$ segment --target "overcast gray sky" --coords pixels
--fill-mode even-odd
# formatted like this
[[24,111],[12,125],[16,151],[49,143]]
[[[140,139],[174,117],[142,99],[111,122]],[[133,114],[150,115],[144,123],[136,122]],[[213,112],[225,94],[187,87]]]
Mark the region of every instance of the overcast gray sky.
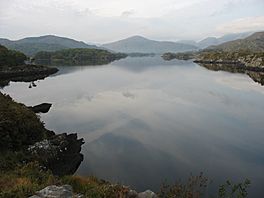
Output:
[[199,40],[208,36],[220,36],[224,34],[229,33],[264,30],[264,0],[0,0],[0,37],[12,39],[18,39],[30,36],[38,36],[48,34],[52,34],[69,37],[87,42],[103,43],[120,39],[135,35],[141,35],[152,39],[163,40],[175,40],[188,39]]

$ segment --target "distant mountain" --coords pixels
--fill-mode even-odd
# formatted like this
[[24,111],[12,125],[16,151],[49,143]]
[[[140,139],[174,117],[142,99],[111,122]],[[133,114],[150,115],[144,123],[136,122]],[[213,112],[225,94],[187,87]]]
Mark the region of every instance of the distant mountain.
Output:
[[197,46],[197,42],[193,40],[181,40],[177,41],[177,43],[181,43],[186,44]]
[[197,46],[202,49],[209,47],[209,46],[222,44],[222,43],[239,39],[242,39],[247,37],[253,33],[251,32],[247,32],[243,33],[239,33],[229,34],[223,36],[219,38],[213,37],[209,37],[202,40],[197,43]]
[[181,52],[197,50],[198,48],[195,46],[188,44],[179,43],[166,41],[158,41],[152,40],[139,36],[134,36],[126,39],[102,45],[102,47],[113,51],[127,53],[152,53],[161,54],[167,52]]
[[30,37],[14,41],[13,41],[6,39],[1,39],[0,37],[0,43],[10,49],[20,51],[24,53],[29,56],[33,56],[35,54],[40,51],[55,51],[63,49],[74,48],[91,48],[96,49],[100,48],[94,45],[89,45],[81,41],[78,41],[71,39],[63,37],[60,37],[52,35],[45,35],[47,36],[34,37]]
[[200,49],[204,49],[210,46],[215,45],[219,45],[225,42],[231,41],[239,39],[242,39],[247,37],[254,33],[251,32],[247,32],[243,33],[238,33],[228,34],[218,38],[214,37],[208,37],[198,42],[191,40],[181,40],[176,42],[179,43],[180,43],[193,45],[199,47]]
[[218,45],[219,43],[218,39],[215,37],[208,37],[204,39],[197,43],[197,46],[202,49],[203,49],[209,46],[214,45]]
[[215,46],[208,47],[207,49],[211,49],[222,50],[228,52],[244,51],[259,52],[264,52],[264,32],[259,32],[252,34],[253,35],[247,37],[244,39],[240,39],[232,41],[226,42],[222,44]]

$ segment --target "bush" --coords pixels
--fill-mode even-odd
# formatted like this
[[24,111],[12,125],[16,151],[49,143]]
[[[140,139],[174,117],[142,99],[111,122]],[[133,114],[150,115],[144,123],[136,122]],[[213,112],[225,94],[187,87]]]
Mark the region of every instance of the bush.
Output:
[[28,109],[25,105],[14,102],[9,96],[0,93],[0,151],[9,150],[18,150],[23,148],[34,143],[43,139],[46,135],[46,130],[43,125],[39,118],[37,117],[35,113]]
[[0,46],[0,66],[12,66],[23,65],[25,60],[27,59],[26,55],[20,52],[12,50],[9,50],[5,47],[1,45]]

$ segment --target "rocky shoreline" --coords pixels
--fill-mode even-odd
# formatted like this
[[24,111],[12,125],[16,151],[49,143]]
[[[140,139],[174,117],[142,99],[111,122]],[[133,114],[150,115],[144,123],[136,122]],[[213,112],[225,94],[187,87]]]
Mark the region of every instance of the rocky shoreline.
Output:
[[224,68],[229,67],[233,67],[231,68],[240,70],[239,69],[247,71],[260,72],[264,72],[264,67],[251,66],[247,66],[247,65],[238,61],[221,61],[215,60],[217,61],[211,60],[195,60],[192,62],[198,63],[203,65],[204,64],[218,65],[220,69],[222,67]]
[[184,61],[191,60],[195,63],[210,70],[217,71],[226,71],[234,73],[243,73],[248,75],[252,79],[256,82],[264,86],[264,54],[261,52],[258,53],[240,52],[231,53],[214,51],[203,51],[199,52],[175,53],[166,53],[162,55],[162,59],[169,61],[173,59],[184,60]]
[[58,134],[45,128],[43,124],[35,113],[32,108],[29,108],[22,104],[14,102],[9,96],[5,96],[0,91],[0,114],[1,112],[0,121],[0,131],[1,135],[0,137],[2,152],[10,151],[23,153],[26,157],[25,161],[36,161],[43,167],[52,171],[53,175],[65,175],[72,174],[76,171],[83,159],[83,155],[80,153],[82,144],[84,144],[84,140],[78,138],[76,133],[68,134],[64,133],[62,134]]
[[0,66],[0,83],[2,86],[9,85],[7,84],[11,81],[15,81],[15,82],[19,81],[30,82],[41,79],[43,79],[54,73],[58,72],[58,69],[54,67],[49,67],[38,65],[19,65],[17,66]]
[[[43,124],[33,110],[39,110],[39,107],[50,107],[50,104],[36,105],[37,109],[32,108],[20,103],[14,102],[10,96],[0,93],[0,182],[0,188],[6,187],[1,182],[1,178],[12,177],[15,183],[21,179],[29,181],[22,185],[31,185],[28,178],[37,177],[38,179],[31,184],[37,186],[24,192],[22,197],[41,198],[47,198],[52,197],[60,198],[87,197],[87,193],[97,193],[98,197],[106,197],[104,196],[99,196],[102,193],[108,193],[110,197],[116,197],[118,193],[122,198],[154,198],[158,197],[155,193],[149,190],[139,193],[126,186],[111,183],[91,177],[84,178],[72,176],[81,164],[84,158],[81,152],[81,148],[84,143],[84,139],[78,137],[76,133],[66,133],[58,134],[45,128]],[[12,197],[12,190],[7,192],[0,190],[0,197],[4,196]],[[40,177],[49,179],[40,183],[35,183]],[[98,189],[93,192],[81,189],[92,188]],[[17,169],[24,170],[15,177]],[[14,195],[18,193],[15,186]],[[77,185],[82,187],[79,192]],[[27,177],[22,174],[30,174]],[[12,154],[10,157],[10,151]]]

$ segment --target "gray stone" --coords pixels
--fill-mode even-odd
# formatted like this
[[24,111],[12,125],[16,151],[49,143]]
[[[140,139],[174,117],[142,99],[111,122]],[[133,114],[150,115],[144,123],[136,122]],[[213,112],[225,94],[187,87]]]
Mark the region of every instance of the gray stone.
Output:
[[129,192],[127,194],[127,198],[137,198],[138,197],[138,193],[134,190],[129,190]]
[[69,175],[74,174],[83,160],[83,155],[80,153],[82,144],[84,144],[84,139],[78,139],[77,134],[68,134],[64,133],[62,134],[54,135],[46,139],[36,143],[33,145],[28,147],[28,154],[34,159],[39,162],[39,164],[51,170],[53,174],[58,176]]
[[73,198],[74,196],[73,192],[72,191],[72,187],[69,185],[58,186],[52,185],[53,186],[49,186],[35,193],[35,195],[29,198]]
[[146,191],[139,193],[138,192],[138,197],[136,198],[158,198],[158,196],[153,192],[149,190],[146,190]]

